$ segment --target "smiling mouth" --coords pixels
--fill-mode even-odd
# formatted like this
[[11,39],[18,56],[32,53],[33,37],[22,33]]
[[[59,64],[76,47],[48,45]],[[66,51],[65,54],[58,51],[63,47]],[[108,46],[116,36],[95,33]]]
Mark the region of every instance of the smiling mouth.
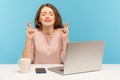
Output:
[[51,20],[45,20],[46,24],[47,23],[51,22]]

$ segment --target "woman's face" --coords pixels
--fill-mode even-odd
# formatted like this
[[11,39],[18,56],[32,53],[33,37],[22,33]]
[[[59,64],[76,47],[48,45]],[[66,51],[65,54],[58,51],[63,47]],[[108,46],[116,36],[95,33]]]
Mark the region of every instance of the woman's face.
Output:
[[43,7],[41,10],[39,21],[39,23],[40,21],[43,27],[46,26],[44,27],[54,26],[55,20],[55,15],[52,9],[48,7]]

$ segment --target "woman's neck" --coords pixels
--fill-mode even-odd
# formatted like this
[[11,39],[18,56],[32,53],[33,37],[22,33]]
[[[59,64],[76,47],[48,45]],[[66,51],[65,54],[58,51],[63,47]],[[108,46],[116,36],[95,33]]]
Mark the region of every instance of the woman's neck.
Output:
[[49,35],[47,36],[51,36],[54,32],[55,31],[53,27],[46,27],[48,28],[43,28],[43,30],[42,30],[44,34]]

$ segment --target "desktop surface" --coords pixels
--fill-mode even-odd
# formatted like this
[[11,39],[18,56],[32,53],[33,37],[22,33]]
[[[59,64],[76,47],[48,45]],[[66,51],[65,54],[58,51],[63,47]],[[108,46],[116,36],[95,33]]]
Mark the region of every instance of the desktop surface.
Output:
[[[83,73],[68,75],[66,75],[64,76],[51,71],[47,70],[47,68],[52,67],[62,66],[60,65],[62,64],[32,64],[31,67],[31,71],[28,73],[23,73],[25,74],[20,73],[19,68],[20,67],[16,64],[0,64],[0,80],[120,80],[120,64],[103,64],[102,66],[102,70],[100,71],[91,72]],[[35,72],[35,68],[46,68],[47,72],[48,73],[40,74],[36,74]]]

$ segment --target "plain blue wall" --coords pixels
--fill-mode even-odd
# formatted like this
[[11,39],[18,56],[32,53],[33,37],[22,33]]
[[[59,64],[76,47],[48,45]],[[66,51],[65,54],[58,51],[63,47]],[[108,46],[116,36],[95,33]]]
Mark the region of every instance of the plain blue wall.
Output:
[[22,52],[24,48],[25,39],[26,23],[28,21],[30,21],[33,27],[34,25],[34,19],[36,12],[41,4],[48,2],[54,4],[52,5],[56,6],[59,11],[61,15],[63,20],[63,25],[67,20],[69,23],[69,35],[70,41],[85,41],[104,40],[105,42],[105,47],[104,52],[103,63],[120,63],[120,0],[0,0],[0,47],[0,62],[1,64],[12,63],[16,63],[17,61],[21,56]]

